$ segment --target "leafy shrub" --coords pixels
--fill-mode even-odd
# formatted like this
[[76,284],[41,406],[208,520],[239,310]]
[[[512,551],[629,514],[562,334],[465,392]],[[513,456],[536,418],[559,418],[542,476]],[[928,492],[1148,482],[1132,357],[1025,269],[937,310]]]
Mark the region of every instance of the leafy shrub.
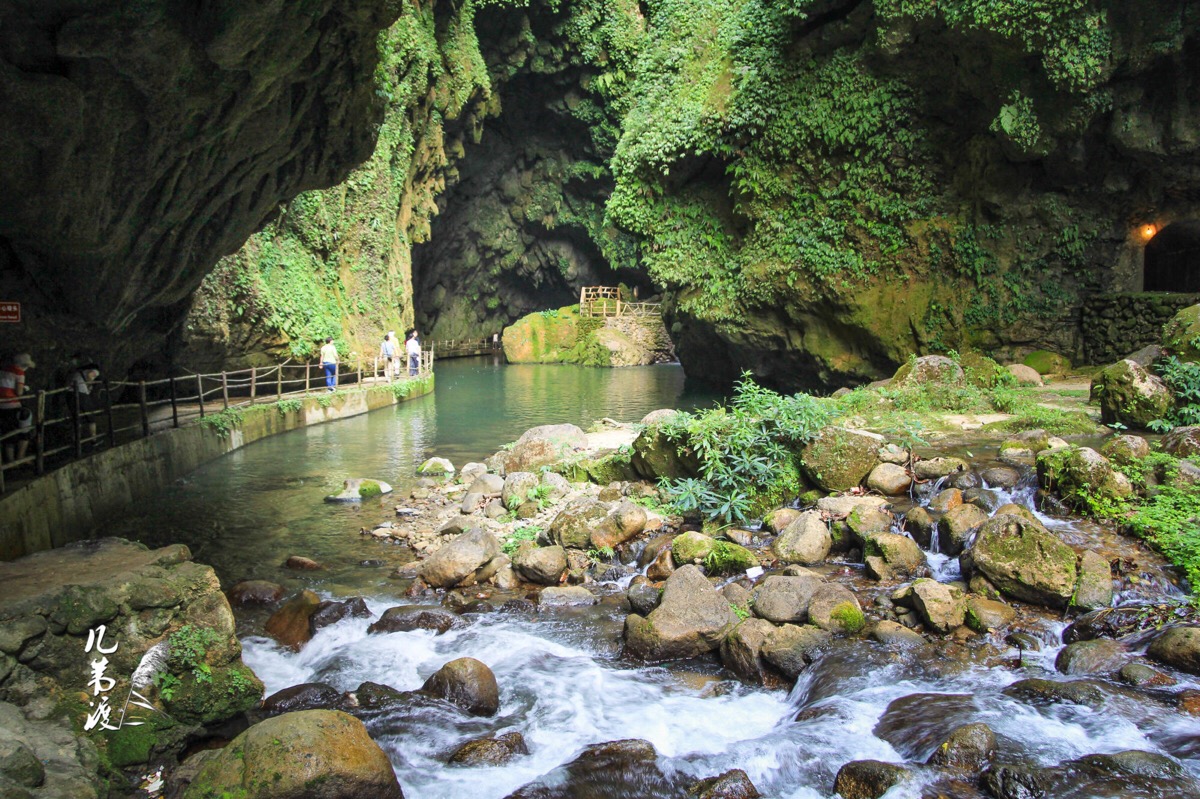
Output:
[[534,526],[522,526],[514,530],[507,538],[502,545],[502,550],[505,555],[512,557],[517,551],[522,543],[526,541],[535,541],[542,531],[540,527]]

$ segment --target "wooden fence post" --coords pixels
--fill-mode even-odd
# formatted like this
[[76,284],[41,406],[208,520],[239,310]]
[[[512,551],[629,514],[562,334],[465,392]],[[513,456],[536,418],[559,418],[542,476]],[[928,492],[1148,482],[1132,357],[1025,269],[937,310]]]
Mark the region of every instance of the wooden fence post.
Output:
[[252,366],[250,380],[250,391],[251,405],[256,396],[256,367]]
[[146,392],[146,382],[143,380],[139,382],[139,400],[143,437],[148,437],[150,433],[149,419]]
[[202,380],[202,376],[198,374],[196,375],[197,391],[200,417],[202,420],[205,416],[204,399]]
[[172,416],[172,424],[174,428],[178,428],[179,424],[177,400],[177,391],[176,380],[173,376],[169,378],[170,397]]
[[79,394],[77,391],[72,391],[72,404],[73,412],[72,429],[75,458],[78,459],[82,457],[81,416],[81,408]]
[[229,406],[228,379],[226,372],[222,371],[221,375],[222,385],[223,409],[227,410]]
[[105,400],[105,409],[108,433],[109,444],[110,448],[116,446],[115,428],[113,417],[112,402],[111,391],[110,391],[108,382],[105,378],[103,385]]
[[35,409],[35,465],[36,473],[40,475],[44,473],[44,457],[45,443],[44,439],[45,415],[45,390],[38,390]]
[[277,376],[277,401],[282,400],[283,365],[281,364],[276,368],[278,369]]
[[311,371],[312,363],[306,363],[305,368],[305,385],[304,392],[306,396],[309,394],[311,387]]

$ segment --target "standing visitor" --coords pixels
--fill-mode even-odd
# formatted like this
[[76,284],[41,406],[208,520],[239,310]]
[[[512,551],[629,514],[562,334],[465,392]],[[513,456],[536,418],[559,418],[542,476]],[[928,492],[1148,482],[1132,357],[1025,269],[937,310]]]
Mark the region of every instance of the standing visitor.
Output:
[[[97,409],[92,390],[92,386],[99,377],[100,371],[98,365],[94,363],[88,363],[75,370],[68,378],[68,384],[78,399],[77,406],[81,417],[80,424],[81,439],[88,440],[92,439],[96,436],[97,426],[94,418],[91,414]],[[75,413],[76,403],[72,402],[70,408],[71,414]]]
[[333,342],[332,337],[327,337],[324,345],[320,351],[320,356],[321,362],[325,375],[327,390],[334,393],[337,383],[337,377],[338,355],[337,349]]
[[394,332],[389,331],[385,336],[380,349],[380,357],[383,361],[385,375],[388,380],[391,381],[393,374],[396,357],[396,342],[394,338]]
[[408,356],[409,368],[409,376],[417,376],[420,364],[421,348],[417,336],[417,332],[415,329],[410,332],[406,342],[406,351]]
[[[8,363],[0,368],[0,435],[19,430],[29,430],[32,418],[28,409],[23,409],[20,400],[21,395],[26,391],[26,371],[33,368],[35,364],[29,353],[20,353],[9,359]],[[21,435],[3,439],[3,455],[5,460],[10,461],[24,459],[31,435],[26,433]]]

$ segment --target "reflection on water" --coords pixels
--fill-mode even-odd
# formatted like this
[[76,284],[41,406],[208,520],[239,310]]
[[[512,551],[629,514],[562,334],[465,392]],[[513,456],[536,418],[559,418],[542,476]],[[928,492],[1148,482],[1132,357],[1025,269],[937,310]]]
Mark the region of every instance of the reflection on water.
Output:
[[[383,546],[358,535],[358,529],[388,517],[413,484],[416,467],[432,454],[448,457],[457,465],[486,457],[537,424],[568,422],[586,426],[600,417],[636,422],[649,411],[663,407],[693,407],[712,403],[718,396],[686,383],[680,366],[663,366],[604,369],[562,365],[504,365],[489,357],[439,362],[436,394],[331,424],[319,425],[268,438],[204,466],[164,493],[158,501],[130,509],[121,519],[105,525],[102,534],[135,538],[155,547],[179,541],[189,544],[197,560],[214,565],[224,584],[253,577],[293,583],[297,576],[278,567],[290,553],[319,559],[330,568],[317,574],[318,585],[337,594],[370,591],[386,585],[386,568],[407,557],[401,548]],[[395,485],[397,494],[360,505],[326,505],[322,500],[349,477],[374,477]],[[382,565],[360,566],[363,561],[382,561]]]

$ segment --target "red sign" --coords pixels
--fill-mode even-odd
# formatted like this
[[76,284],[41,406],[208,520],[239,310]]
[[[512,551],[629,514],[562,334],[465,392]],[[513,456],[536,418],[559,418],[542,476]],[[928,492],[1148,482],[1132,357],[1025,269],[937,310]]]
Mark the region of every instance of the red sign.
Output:
[[19,302],[0,301],[0,323],[19,323],[21,320],[21,307]]

